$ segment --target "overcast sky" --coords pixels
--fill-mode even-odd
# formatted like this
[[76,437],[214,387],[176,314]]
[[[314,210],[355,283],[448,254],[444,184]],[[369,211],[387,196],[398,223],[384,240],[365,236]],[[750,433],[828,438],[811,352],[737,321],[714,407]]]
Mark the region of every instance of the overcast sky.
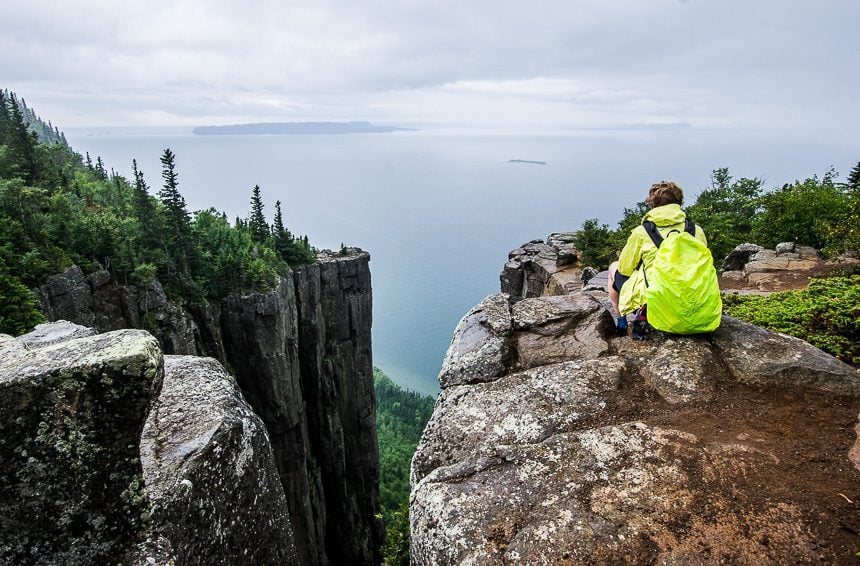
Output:
[[532,130],[669,125],[759,131],[775,136],[794,135],[849,142],[860,133],[860,3],[856,0],[638,0],[486,1],[452,0],[412,1],[162,0],[137,2],[61,0],[0,3],[0,86],[16,91],[40,114],[60,126],[192,125],[305,120],[368,120],[385,123],[439,124]]

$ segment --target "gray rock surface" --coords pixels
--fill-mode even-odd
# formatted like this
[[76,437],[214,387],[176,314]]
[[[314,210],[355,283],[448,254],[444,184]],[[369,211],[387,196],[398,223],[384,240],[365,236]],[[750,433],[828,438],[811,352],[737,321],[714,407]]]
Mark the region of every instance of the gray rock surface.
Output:
[[151,399],[160,389],[163,375],[162,355],[155,338],[141,330],[126,330],[87,336],[77,326],[61,323],[39,328],[35,334],[0,341],[0,472],[0,564],[117,564],[141,536],[144,528],[145,496],[142,483],[138,444]]
[[726,317],[715,333],[684,338],[653,331],[643,343],[615,336],[605,291],[585,291],[520,299],[509,306],[505,295],[493,295],[471,310],[458,326],[440,374],[441,394],[412,461],[411,552],[412,564],[740,564],[838,562],[851,559],[857,541],[844,533],[859,526],[852,498],[860,477],[860,426],[849,432],[844,423],[855,420],[860,399],[860,372],[801,341]]
[[333,564],[374,564],[380,561],[379,551],[384,535],[384,528],[377,516],[380,512],[378,491],[379,461],[376,431],[371,332],[372,320],[372,292],[369,253],[349,247],[345,256],[337,253],[320,253],[317,263],[297,268],[294,275],[297,305],[302,391],[308,428],[311,432],[309,470],[316,483],[312,495],[325,513],[315,526],[323,535],[327,562]]
[[737,271],[742,270],[745,265],[749,262],[751,257],[764,249],[762,246],[750,243],[744,243],[735,247],[724,260],[722,267],[722,272],[731,271]]
[[857,370],[801,340],[784,334],[772,332],[731,317],[723,316],[720,327],[713,333],[712,338],[715,349],[735,379],[742,383],[800,388],[807,387],[838,394],[860,395],[860,381]]
[[143,475],[151,506],[151,528],[167,542],[178,564],[298,564],[287,504],[265,426],[244,400],[234,379],[215,359],[186,356],[166,356],[163,388],[147,419],[140,446]]
[[512,357],[510,338],[513,330],[508,296],[501,294],[496,294],[488,297],[466,314],[456,327],[452,341],[445,356],[439,378],[442,387],[473,382],[490,381],[502,375],[510,364]]
[[573,232],[551,234],[545,243],[540,240],[533,240],[510,252],[509,259],[500,275],[501,292],[507,294],[515,300],[536,297],[546,294],[563,294],[574,278],[558,277],[560,273],[568,271],[568,267],[576,262],[579,253],[573,245]]

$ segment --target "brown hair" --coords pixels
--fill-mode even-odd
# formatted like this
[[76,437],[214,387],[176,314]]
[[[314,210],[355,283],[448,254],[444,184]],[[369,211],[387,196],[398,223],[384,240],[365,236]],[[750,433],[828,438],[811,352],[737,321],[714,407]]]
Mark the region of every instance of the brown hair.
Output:
[[652,208],[669,204],[674,204],[683,205],[683,191],[674,181],[661,181],[652,185],[649,191],[649,194],[646,200],[647,205]]

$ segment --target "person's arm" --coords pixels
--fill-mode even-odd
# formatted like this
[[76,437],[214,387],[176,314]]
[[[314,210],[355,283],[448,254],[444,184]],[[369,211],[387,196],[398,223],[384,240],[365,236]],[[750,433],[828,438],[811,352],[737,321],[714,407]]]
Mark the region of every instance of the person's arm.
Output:
[[638,266],[641,256],[642,239],[638,233],[640,230],[634,229],[631,233],[626,243],[619,256],[617,273],[629,278]]
[[700,226],[696,225],[696,238],[702,242],[705,246],[709,246],[708,245],[707,239],[703,230]]

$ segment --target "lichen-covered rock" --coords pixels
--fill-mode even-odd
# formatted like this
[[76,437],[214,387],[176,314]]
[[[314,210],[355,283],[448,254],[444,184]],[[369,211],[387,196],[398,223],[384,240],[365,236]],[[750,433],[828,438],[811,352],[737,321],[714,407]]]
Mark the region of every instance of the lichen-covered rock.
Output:
[[523,300],[515,303],[511,309],[512,322],[515,332],[513,338],[516,368],[528,368],[570,360],[596,358],[608,352],[609,346],[606,337],[614,328],[612,317],[597,300],[583,293],[575,293],[570,295],[550,296]]
[[[125,330],[86,337],[79,327],[62,323],[38,329],[35,334],[0,341],[0,492],[0,564],[103,564],[120,562],[131,546],[139,539],[145,524],[146,498],[142,488],[138,443],[152,397],[160,388],[163,374],[162,355],[155,338],[141,330]],[[67,341],[55,340],[65,334]]]
[[513,330],[509,305],[507,295],[497,294],[488,297],[467,313],[459,323],[445,357],[439,377],[440,384],[443,388],[448,386],[492,380],[502,375],[510,365],[512,355],[510,337]]
[[[644,342],[615,336],[606,291],[595,290],[520,299],[508,307],[503,294],[486,299],[460,322],[440,376],[443,389],[412,462],[411,552],[412,564],[716,564],[847,563],[854,558],[860,524],[856,504],[860,482],[860,426],[855,427],[860,391],[860,372],[801,341],[726,317],[716,332],[694,336],[673,336],[652,330]],[[803,261],[796,248],[783,254],[786,261]],[[757,252],[765,262],[777,254]]]
[[567,362],[535,368],[505,376],[494,382],[454,386],[443,390],[439,398],[438,407],[427,426],[415,454],[412,466],[412,482],[416,483],[433,469],[476,456],[493,455],[499,446],[510,444],[537,443],[554,434],[572,430],[579,424],[606,408],[616,394],[625,365],[621,359],[613,357],[583,362]]
[[579,564],[800,563],[818,561],[817,541],[805,523],[802,510],[790,502],[774,500],[763,507],[755,503],[756,494],[732,485],[733,471],[740,468],[749,476],[774,463],[771,454],[735,444],[707,444],[689,434],[635,422],[551,436],[540,442],[499,446],[493,456],[478,456],[435,470],[415,484],[410,511],[413,565]]
[[772,332],[731,317],[723,316],[720,327],[713,333],[712,340],[721,358],[735,379],[743,383],[787,386],[800,388],[806,387],[838,394],[860,395],[860,375],[857,370],[801,340],[784,334]]
[[709,399],[717,377],[722,370],[708,343],[700,338],[681,336],[669,336],[665,339],[657,341],[657,347],[646,356],[641,368],[641,373],[647,385],[658,393],[662,398],[671,403],[682,403],[697,399]]
[[146,422],[140,448],[145,485],[151,506],[151,528],[168,542],[178,564],[250,563],[255,564],[298,564],[287,504],[264,424],[243,399],[234,380],[215,359],[184,356],[166,356],[163,388]]

